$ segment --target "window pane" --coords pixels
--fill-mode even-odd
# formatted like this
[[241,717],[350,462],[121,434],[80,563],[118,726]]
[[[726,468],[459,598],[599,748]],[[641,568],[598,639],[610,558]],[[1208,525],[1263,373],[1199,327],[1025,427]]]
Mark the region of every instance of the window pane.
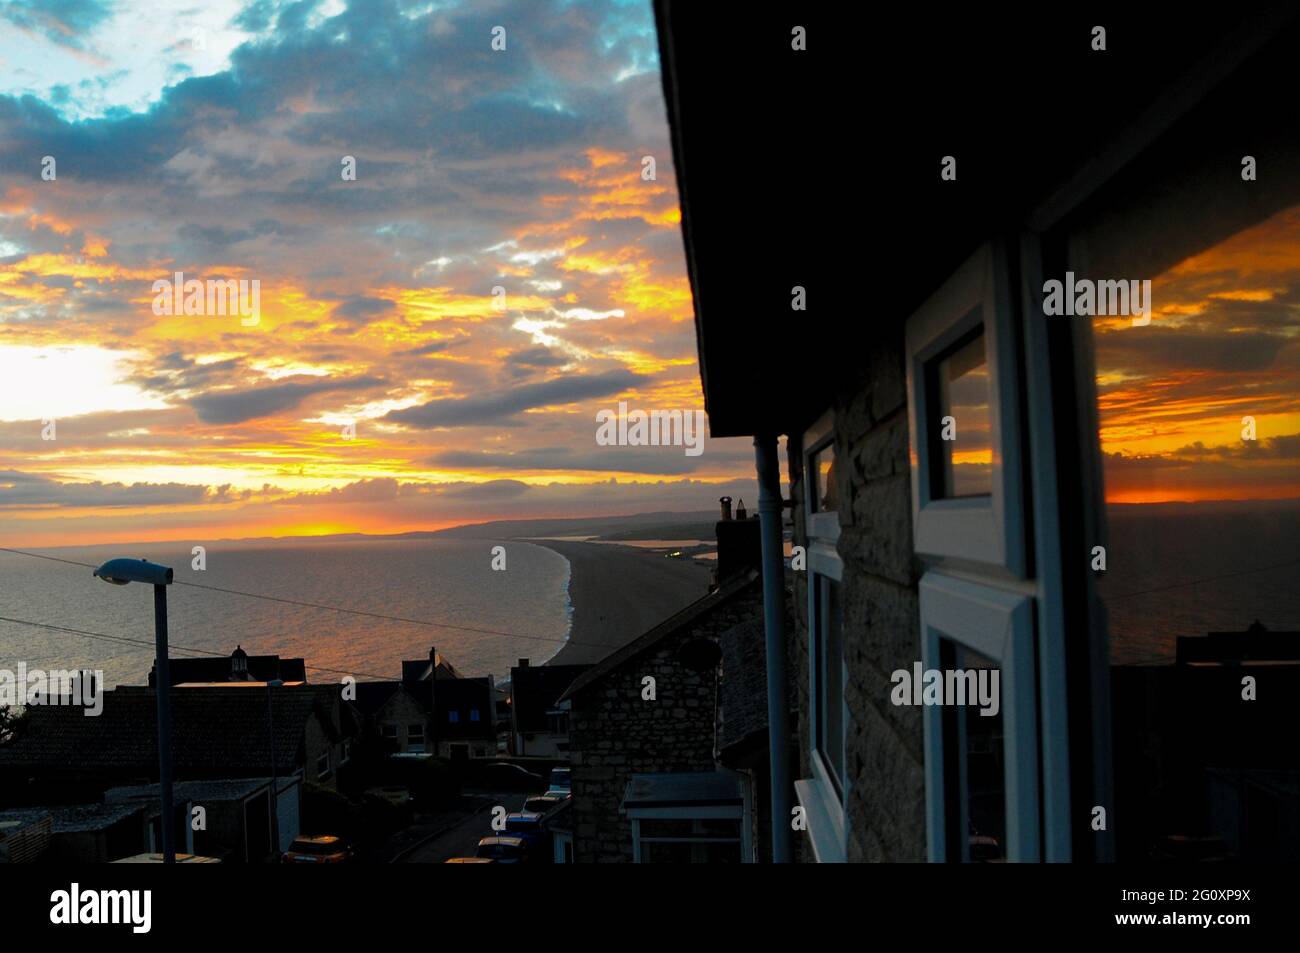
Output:
[[835,511],[837,507],[835,488],[835,453],[833,444],[828,444],[810,455],[810,473],[814,487],[812,501],[812,508],[814,512]]
[[934,395],[935,419],[931,421],[932,445],[935,462],[932,495],[936,498],[968,497],[991,494],[992,488],[992,451],[989,397],[989,379],[983,327],[977,333],[962,342],[932,365],[930,386]]
[[816,724],[817,728],[817,747],[837,789],[842,792],[843,764],[843,661],[839,583],[828,577],[819,575],[815,577],[817,587],[816,662],[818,667]]
[[973,862],[996,862],[1006,859],[1006,801],[1003,729],[1000,699],[994,715],[983,714],[995,708],[980,704],[993,696],[990,674],[999,671],[998,687],[1000,691],[1001,675],[997,665],[985,657],[953,643],[944,643],[945,706],[944,710],[947,777],[951,793],[946,800],[950,813],[947,823],[950,833],[949,855]]
[[[1143,262],[1106,254],[1115,238],[1103,228],[1080,242],[1092,267],[1087,280],[1150,279],[1148,324],[1127,315],[1092,317],[1107,524],[1104,572],[1093,553],[1094,577],[1108,616],[1116,803],[1116,849],[1118,861],[1223,859],[1293,861],[1300,856],[1300,839],[1282,818],[1296,816],[1300,748],[1277,734],[1289,714],[1243,698],[1243,677],[1275,681],[1295,668],[1294,631],[1300,627],[1300,281],[1300,206],[1293,206],[1234,233],[1203,237],[1188,227],[1171,234],[1164,248],[1173,251],[1154,274],[1142,272]],[[1116,224],[1131,228],[1135,216],[1119,216]]]

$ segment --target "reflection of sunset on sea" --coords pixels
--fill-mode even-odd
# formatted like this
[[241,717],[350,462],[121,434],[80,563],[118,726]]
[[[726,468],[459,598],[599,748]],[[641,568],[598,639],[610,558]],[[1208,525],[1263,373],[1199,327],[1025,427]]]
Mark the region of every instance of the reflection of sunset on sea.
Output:
[[[1300,207],[1293,207],[1171,268],[1153,281],[1154,316],[1150,327],[1133,328],[1126,317],[1095,321],[1101,441],[1106,463],[1106,499],[1111,503],[1300,498]],[[1253,418],[1257,440],[1243,440],[1244,418]]]
[[[0,517],[6,542],[54,544],[116,539],[407,531],[495,517],[611,512],[695,507],[716,493],[691,482],[753,478],[749,444],[711,444],[698,459],[647,448],[598,448],[594,414],[625,399],[638,407],[695,410],[702,404],[677,194],[649,4],[519,11],[515,26],[532,40],[496,58],[465,41],[488,30],[472,3],[391,27],[363,6],[299,20],[205,20],[207,54],[170,44],[146,55],[114,34],[116,19],[96,24],[86,38],[106,59],[66,58],[58,37],[11,29],[0,40],[0,62],[21,68],[0,79]],[[236,317],[154,314],[153,281],[190,278],[259,280],[261,313],[254,327]],[[172,9],[158,35],[186,36],[200,12]],[[24,86],[24,77],[47,75],[53,59],[68,83],[47,89]],[[31,174],[32,162],[54,148],[56,179]],[[355,158],[355,181],[339,174],[343,156]],[[57,439],[42,439],[42,420],[56,421]],[[341,35],[347,35],[347,69],[338,68]]]

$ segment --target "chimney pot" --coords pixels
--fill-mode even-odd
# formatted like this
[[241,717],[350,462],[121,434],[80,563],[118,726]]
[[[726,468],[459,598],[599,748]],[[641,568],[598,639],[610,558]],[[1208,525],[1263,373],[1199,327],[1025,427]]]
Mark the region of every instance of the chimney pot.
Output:
[[742,499],[738,503],[736,514],[736,519],[743,520],[747,518],[747,512]]
[[529,658],[520,658],[518,661],[518,668],[529,668]]
[[732,519],[732,512],[731,508],[732,500],[731,496],[722,496],[719,501],[721,506],[721,520],[728,521]]

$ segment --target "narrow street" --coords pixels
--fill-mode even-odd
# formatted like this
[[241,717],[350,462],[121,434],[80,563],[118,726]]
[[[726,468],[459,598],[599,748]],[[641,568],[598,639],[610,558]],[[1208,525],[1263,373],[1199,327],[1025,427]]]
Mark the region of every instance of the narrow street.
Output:
[[[404,863],[441,863],[453,857],[473,856],[477,844],[480,838],[491,835],[492,806],[499,805],[505,807],[508,813],[521,810],[527,795],[519,792],[498,793],[483,793],[481,797],[491,801],[482,809],[450,827],[413,850],[400,861]],[[477,792],[472,796],[480,796]]]

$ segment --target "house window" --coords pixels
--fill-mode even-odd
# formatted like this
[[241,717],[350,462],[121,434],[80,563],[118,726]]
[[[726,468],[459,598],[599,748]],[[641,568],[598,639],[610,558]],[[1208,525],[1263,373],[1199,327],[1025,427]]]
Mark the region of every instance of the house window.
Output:
[[[1039,858],[1038,739],[1031,597],[968,580],[929,571],[920,582],[923,682],[936,688],[923,706],[929,854],[932,861],[1031,861]],[[922,704],[915,694],[919,687],[907,686],[904,702]]]
[[381,736],[385,739],[396,740],[398,737],[398,726],[391,724],[383,724],[381,727]]
[[423,749],[425,741],[425,727],[421,722],[407,725],[407,744],[409,750]]
[[926,384],[934,390],[933,413],[939,417],[929,428],[932,445],[931,494],[934,499],[988,496],[992,493],[992,450],[990,429],[989,376],[985,335],[981,324],[932,363]]
[[833,442],[829,439],[824,439],[820,445],[808,453],[808,470],[809,504],[811,512],[835,512],[837,507],[835,485],[835,454]]
[[477,709],[471,709],[469,713],[471,722],[480,722],[480,711]]
[[845,769],[845,729],[847,721],[841,591],[842,562],[835,547],[839,534],[839,514],[834,508],[836,499],[832,417],[829,413],[805,435],[805,522],[807,541],[810,700],[809,735],[811,777],[796,782],[796,792],[808,818],[808,834],[818,860],[832,862],[845,860],[846,844],[844,804],[847,785]]
[[[1295,778],[1300,777],[1300,747],[1285,739],[1284,720],[1264,707],[1269,685],[1296,684],[1295,644],[1300,592],[1300,349],[1300,262],[1299,137],[1290,129],[1265,150],[1283,156],[1267,189],[1252,191],[1248,202],[1218,178],[1216,158],[1166,142],[1148,163],[1105,187],[1104,213],[1069,224],[1066,258],[1049,277],[1070,273],[1121,306],[1068,319],[1091,330],[1091,366],[1080,364],[1079,383],[1086,400],[1095,391],[1095,431],[1082,435],[1095,456],[1095,514],[1078,559],[1105,611],[1093,631],[1093,659],[1105,664],[1110,730],[1098,732],[1097,759],[1112,779],[1093,801],[1111,816],[1109,857],[1118,862],[1294,863],[1300,856]],[[1183,120],[1189,137],[1204,138],[1231,121],[1255,82],[1242,75],[1218,100]],[[1276,76],[1289,69],[1278,52],[1270,68]],[[1149,236],[1140,244],[1122,241],[1134,233]],[[1162,168],[1154,183],[1147,169]]]
[[741,820],[737,817],[711,818],[685,818],[633,818],[633,838],[636,849],[635,862],[642,863],[742,863]]
[[813,575],[814,643],[813,665],[816,669],[815,682],[817,694],[813,708],[815,719],[815,751],[820,757],[829,779],[839,795],[843,793],[844,743],[844,675],[839,580],[828,573],[817,573]]
[[317,779],[324,779],[330,776],[330,753],[326,749],[318,758],[316,763]]
[[341,744],[341,753],[340,764],[346,764],[350,760],[351,748],[351,740],[344,740]]
[[459,723],[459,711],[454,709],[448,711],[448,721],[451,723]]
[[966,261],[906,323],[909,438],[913,454],[911,467],[914,549],[918,556],[934,560],[958,559],[1024,577],[1027,570],[1020,432],[1021,395],[1017,343],[1006,250],[1000,243],[988,243]]

